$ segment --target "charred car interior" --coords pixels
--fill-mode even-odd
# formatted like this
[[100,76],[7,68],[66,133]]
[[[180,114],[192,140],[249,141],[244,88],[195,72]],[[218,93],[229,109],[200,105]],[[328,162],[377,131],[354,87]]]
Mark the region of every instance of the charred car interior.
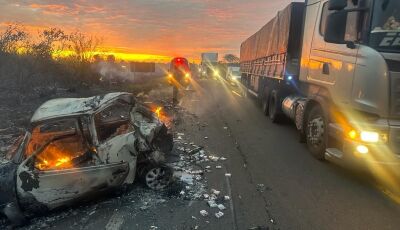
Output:
[[138,176],[149,188],[159,190],[165,188],[172,181],[172,170],[164,164],[165,155],[171,152],[173,145],[173,139],[166,126],[149,110],[144,106],[136,102],[133,96],[128,93],[111,93],[103,96],[98,96],[87,98],[67,98],[50,100],[38,108],[31,119],[31,127],[24,136],[17,139],[7,156],[10,161],[0,166],[0,211],[4,214],[13,222],[18,224],[23,222],[31,213],[43,210],[50,210],[71,204],[78,200],[87,199],[90,195],[114,189],[125,184],[132,184]]

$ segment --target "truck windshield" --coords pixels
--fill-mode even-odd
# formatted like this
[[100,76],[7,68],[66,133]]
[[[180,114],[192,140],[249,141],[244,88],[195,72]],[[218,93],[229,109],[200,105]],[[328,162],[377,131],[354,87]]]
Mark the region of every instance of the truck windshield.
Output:
[[379,51],[384,52],[400,52],[400,1],[396,0],[377,0],[375,4],[372,22],[372,29],[370,39],[370,45],[375,48]]

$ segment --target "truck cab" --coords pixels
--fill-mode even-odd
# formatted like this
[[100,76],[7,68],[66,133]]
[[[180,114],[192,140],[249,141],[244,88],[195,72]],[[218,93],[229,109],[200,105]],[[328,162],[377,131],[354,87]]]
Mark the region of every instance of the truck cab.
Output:
[[304,3],[292,3],[256,33],[243,42],[241,48],[241,60],[242,82],[249,93],[257,97],[262,103],[264,113],[277,123],[281,115],[285,115],[293,120],[300,133],[300,140],[306,142],[311,154],[319,160],[329,160],[342,163],[367,166],[381,178],[393,178],[392,174],[400,176],[400,0],[308,0]]
[[[393,178],[400,175],[400,47],[400,1],[394,0],[309,0],[306,4],[300,71],[298,85],[302,96],[306,98],[304,105],[302,124],[304,136],[311,153],[319,159],[327,159],[335,162],[348,163],[352,166],[366,166],[373,174],[391,185],[397,184]],[[284,103],[284,109],[294,105],[287,101],[286,108]]]

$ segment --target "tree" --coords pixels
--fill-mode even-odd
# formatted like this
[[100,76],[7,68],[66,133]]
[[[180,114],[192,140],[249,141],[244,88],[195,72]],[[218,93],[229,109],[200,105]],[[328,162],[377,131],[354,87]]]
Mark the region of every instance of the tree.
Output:
[[61,29],[55,28],[49,28],[51,29],[46,29],[42,31],[39,35],[39,42],[35,43],[30,46],[30,51],[32,55],[38,58],[48,59],[52,59],[53,54],[56,54],[56,52],[62,52],[65,45],[67,41],[68,37]]
[[0,52],[5,53],[17,53],[19,49],[23,47],[27,41],[28,35],[19,24],[10,24],[3,33],[0,34]]
[[239,63],[240,61],[240,59],[236,56],[233,54],[226,54],[223,58],[225,62],[230,63]]
[[79,62],[84,63],[90,62],[95,54],[101,42],[99,38],[91,36],[87,36],[84,34],[80,32],[75,32],[69,35],[70,48],[73,53],[73,55]]

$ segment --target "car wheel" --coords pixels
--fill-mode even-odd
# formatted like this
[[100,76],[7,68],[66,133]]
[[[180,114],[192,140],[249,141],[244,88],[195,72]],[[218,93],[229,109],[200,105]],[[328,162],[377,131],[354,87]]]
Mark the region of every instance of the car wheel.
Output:
[[311,110],[307,119],[306,132],[306,140],[308,148],[311,153],[316,159],[321,160],[325,160],[326,142],[327,136],[327,132],[326,127],[327,129],[326,121],[322,110],[320,106],[314,106]]
[[148,188],[155,190],[161,190],[168,186],[172,181],[172,170],[168,166],[162,165],[151,165],[147,167],[146,168],[141,176],[143,181]]

